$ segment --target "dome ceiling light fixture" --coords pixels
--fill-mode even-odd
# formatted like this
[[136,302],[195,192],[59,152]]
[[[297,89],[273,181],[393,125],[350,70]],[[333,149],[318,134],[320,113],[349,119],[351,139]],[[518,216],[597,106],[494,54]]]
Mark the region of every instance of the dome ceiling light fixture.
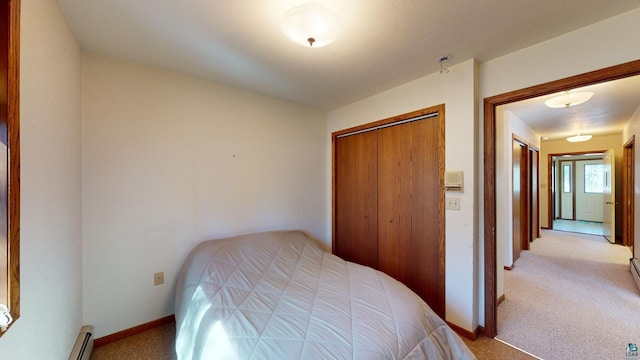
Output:
[[337,15],[330,10],[316,4],[310,3],[293,8],[286,13],[283,19],[282,25],[282,29],[286,36],[296,43],[303,46],[317,48],[325,46],[336,40],[340,34],[341,29],[341,25]]
[[569,142],[582,142],[590,140],[592,137],[592,135],[581,135],[580,133],[576,133],[578,134],[570,137],[568,137],[565,139]]
[[566,108],[580,104],[581,104],[587,101],[593,96],[593,92],[578,92],[572,93],[566,90],[565,94],[557,96],[545,101],[545,105],[551,108]]

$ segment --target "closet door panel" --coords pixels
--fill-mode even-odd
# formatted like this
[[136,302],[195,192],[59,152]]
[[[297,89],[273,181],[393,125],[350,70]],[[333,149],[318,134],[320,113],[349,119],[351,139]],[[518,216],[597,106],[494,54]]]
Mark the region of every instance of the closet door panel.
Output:
[[334,201],[334,253],[346,260],[377,268],[378,264],[377,223],[378,219],[377,204],[377,190],[378,186],[377,177],[377,139],[376,130],[335,139],[334,148],[335,163],[334,174],[335,178]]
[[380,270],[388,274],[397,280],[409,285],[412,276],[407,272],[404,258],[407,245],[411,238],[412,226],[411,205],[412,189],[411,144],[410,128],[412,123],[407,123],[378,130],[378,200],[379,208],[378,239],[378,260]]
[[411,133],[412,155],[412,190],[411,215],[412,231],[410,243],[405,249],[404,255],[406,271],[411,273],[412,278],[408,286],[418,293],[432,308],[439,315],[444,319],[445,311],[444,273],[445,275],[444,208],[444,136],[439,117],[419,121],[412,124],[413,128]]
[[442,138],[440,119],[436,117],[394,126],[379,130],[378,139],[378,156],[379,250],[378,259],[381,269],[405,284],[423,298],[440,316],[444,316],[444,228],[444,195],[443,188],[444,156]]

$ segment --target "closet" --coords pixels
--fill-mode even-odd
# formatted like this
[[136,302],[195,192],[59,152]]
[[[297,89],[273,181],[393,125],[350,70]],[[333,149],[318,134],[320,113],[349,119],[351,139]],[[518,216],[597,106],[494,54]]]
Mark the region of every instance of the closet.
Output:
[[438,315],[445,318],[444,180],[444,104],[338,132],[332,133],[333,151],[333,252],[346,260],[373,267],[390,275],[405,284],[423,298]]

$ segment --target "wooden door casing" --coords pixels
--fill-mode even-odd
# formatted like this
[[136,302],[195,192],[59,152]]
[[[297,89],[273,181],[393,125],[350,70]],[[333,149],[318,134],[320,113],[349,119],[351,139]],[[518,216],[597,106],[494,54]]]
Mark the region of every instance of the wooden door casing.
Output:
[[531,226],[530,217],[530,175],[529,152],[529,144],[523,143],[521,155],[521,160],[520,175],[521,185],[520,185],[522,192],[520,205],[521,239],[521,250],[530,250],[530,230]]
[[635,135],[623,146],[623,163],[622,170],[623,174],[622,189],[623,210],[622,219],[622,245],[630,247],[633,255],[634,253],[634,241],[635,195],[635,157],[634,153],[635,143]]
[[530,195],[531,193],[530,200],[531,210],[530,219],[530,234],[529,241],[533,241],[540,237],[539,212],[539,151],[536,149],[530,148]]
[[528,201],[529,197],[529,189],[528,185],[529,173],[528,165],[529,161],[529,152],[528,145],[519,140],[514,137],[512,141],[512,172],[513,176],[512,187],[512,260],[512,266],[520,256],[521,250],[529,250],[530,226],[530,222]]

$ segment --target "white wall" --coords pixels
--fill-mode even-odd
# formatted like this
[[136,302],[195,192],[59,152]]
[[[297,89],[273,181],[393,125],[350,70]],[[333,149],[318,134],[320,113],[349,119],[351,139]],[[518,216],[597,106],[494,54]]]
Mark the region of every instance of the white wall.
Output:
[[[640,31],[640,8],[575,31],[481,64],[480,73],[481,84],[479,101],[488,97],[509,92],[587,72],[635,60],[640,59],[640,47],[631,45],[637,43],[637,35]],[[483,258],[484,227],[483,208],[480,207],[481,216],[479,233],[481,238],[480,258]],[[479,306],[481,316],[480,323],[484,325],[484,285],[482,285]],[[479,283],[484,284],[484,266],[477,274]],[[476,151],[483,152],[482,133]],[[482,190],[484,180],[481,176],[479,185]],[[484,121],[481,116],[480,121]]]
[[640,146],[640,104],[622,133],[622,146],[635,136],[634,149],[634,166],[635,170],[634,177],[635,194],[634,201],[635,206],[634,219],[634,238],[635,242],[634,247],[634,258],[640,258],[640,180],[640,151],[638,150]]
[[[446,147],[445,166],[446,171],[464,171],[464,193],[447,193],[447,196],[460,197],[461,211],[446,210],[446,296],[446,320],[472,332],[477,325],[477,308],[475,308],[477,290],[473,275],[477,260],[474,254],[474,245],[477,239],[476,226],[476,175],[474,152],[476,131],[474,124],[476,113],[475,101],[476,67],[475,61],[469,60],[450,68],[450,72],[446,74],[435,73],[328,113],[328,130],[324,140],[330,145],[331,133],[340,130],[439,104],[445,103],[445,143]],[[325,180],[330,187],[331,182],[330,173]],[[330,152],[327,152],[328,163],[331,164]],[[327,227],[331,228],[331,223],[327,222]]]
[[81,290],[81,214],[80,131],[81,51],[56,1],[22,0],[21,29],[21,127],[21,264],[21,316],[10,330],[0,338],[0,359],[67,359],[81,326],[82,295]]
[[[510,111],[505,111],[498,106],[496,117],[496,173],[505,175],[497,177],[496,182],[496,195],[497,210],[496,215],[496,227],[497,263],[498,269],[513,265],[513,200],[513,174],[512,167],[513,161],[512,140],[515,135],[532,147],[540,148],[540,135],[529,127]],[[498,297],[504,294],[503,283],[504,273],[498,270],[497,293]]]
[[[202,240],[273,229],[302,229],[321,241],[329,248],[330,242],[325,228],[330,211],[326,201],[324,155],[327,147],[325,114],[315,110],[164,71],[85,53],[83,79],[82,179],[83,183],[84,291],[84,321],[95,326],[95,336],[99,337],[173,314],[174,283],[179,266],[189,250]],[[165,271],[165,285],[153,287],[153,272]]]
[[[56,2],[22,0],[21,122],[22,166],[21,258],[22,317],[0,340],[2,358],[66,358],[82,322],[94,324],[99,337],[173,313],[173,284],[179,264],[193,244],[207,238],[274,228],[302,228],[330,246],[330,132],[440,103],[446,103],[446,169],[465,171],[465,192],[461,197],[461,211],[446,211],[447,320],[470,331],[484,323],[484,279],[482,234],[483,222],[476,219],[482,212],[482,117],[476,120],[476,108],[483,98],[640,58],[640,47],[634,46],[640,27],[639,9],[482,64],[468,60],[451,67],[451,73],[430,75],[329,113],[327,131],[323,113],[198,80],[87,54],[80,93],[80,50]],[[165,271],[165,286],[152,287],[152,272]],[[625,134],[640,134],[638,115]],[[82,158],[80,162],[80,100],[82,96]],[[33,336],[40,336],[36,347]]]

